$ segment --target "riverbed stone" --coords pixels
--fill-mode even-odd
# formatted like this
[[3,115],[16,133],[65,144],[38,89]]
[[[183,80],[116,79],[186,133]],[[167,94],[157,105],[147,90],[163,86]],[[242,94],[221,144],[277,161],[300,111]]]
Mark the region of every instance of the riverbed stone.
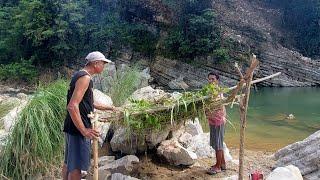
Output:
[[100,173],[108,171],[112,173],[119,172],[117,173],[122,173],[126,174],[132,171],[135,164],[138,163],[139,163],[139,158],[136,156],[132,155],[128,155],[113,161],[110,159],[106,161],[105,162],[104,160],[105,164],[100,164],[103,165],[99,167]]
[[193,119],[195,120],[188,120],[185,125],[185,131],[193,136],[195,136],[203,133],[203,130],[198,118]]
[[283,167],[279,167],[274,170],[267,176],[266,180],[303,180],[302,176],[299,170],[296,166],[290,165],[289,166]]
[[114,173],[113,175],[112,173],[111,180],[140,180],[137,178],[133,177],[121,174],[122,173]]
[[157,150],[157,154],[161,157],[164,157],[170,164],[175,165],[185,165],[189,166],[194,164],[195,163],[197,159],[197,155],[193,152],[189,150],[188,150],[182,146],[175,140],[166,140],[161,143]]

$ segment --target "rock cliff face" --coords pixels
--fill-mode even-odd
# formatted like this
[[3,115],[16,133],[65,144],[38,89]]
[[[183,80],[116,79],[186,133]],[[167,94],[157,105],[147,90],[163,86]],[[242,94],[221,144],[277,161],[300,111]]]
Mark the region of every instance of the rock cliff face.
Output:
[[230,37],[238,41],[248,45],[253,52],[257,53],[258,57],[261,62],[260,67],[256,75],[257,77],[264,76],[280,71],[283,74],[278,78],[263,82],[262,85],[271,86],[307,86],[320,85],[320,61],[311,59],[303,56],[299,53],[289,49],[281,45],[281,39],[285,36],[286,32],[283,32],[279,25],[281,22],[281,12],[277,9],[273,9],[262,4],[258,1],[238,0],[227,0],[229,1],[219,0],[214,2],[214,8],[217,13],[219,21],[223,26],[226,31],[225,34]]
[[[230,38],[242,45],[245,49],[249,49],[256,54],[261,63],[255,74],[255,78],[263,77],[278,72],[282,72],[281,76],[262,82],[258,85],[265,86],[320,86],[320,60],[310,59],[293,50],[286,48],[281,43],[281,39],[287,35],[280,27],[281,19],[281,11],[267,6],[259,1],[239,0],[218,0],[213,2],[212,7],[216,13],[218,22],[223,30],[223,36]],[[222,77],[222,82],[227,85],[233,85],[238,80],[238,76],[233,67],[233,63],[223,65],[215,63],[214,59],[210,57],[197,58],[190,64],[182,63],[181,61],[177,61],[157,56],[153,58],[145,58],[129,51],[118,59],[122,62],[129,62],[133,60],[138,60],[147,66],[151,67],[151,73],[157,83],[166,86],[171,81],[177,79],[182,80],[191,88],[199,87],[206,83],[206,74],[211,71],[219,73]],[[160,3],[152,3],[154,0],[148,0],[147,6],[151,9],[157,9],[155,20],[161,22],[166,22],[169,24],[173,22],[175,13],[169,11]]]

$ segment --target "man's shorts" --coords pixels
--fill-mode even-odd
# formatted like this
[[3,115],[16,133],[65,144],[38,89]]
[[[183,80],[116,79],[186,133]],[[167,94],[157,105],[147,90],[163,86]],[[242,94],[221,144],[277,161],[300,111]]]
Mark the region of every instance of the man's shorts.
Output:
[[90,154],[91,144],[90,139],[84,137],[79,135],[72,135],[68,133],[65,133],[65,155],[64,162],[67,166],[67,172],[69,173],[76,169],[87,171],[90,165]]
[[213,149],[218,150],[223,150],[224,135],[225,129],[225,124],[224,124],[217,126],[209,125],[210,127],[210,146],[214,147],[213,148]]

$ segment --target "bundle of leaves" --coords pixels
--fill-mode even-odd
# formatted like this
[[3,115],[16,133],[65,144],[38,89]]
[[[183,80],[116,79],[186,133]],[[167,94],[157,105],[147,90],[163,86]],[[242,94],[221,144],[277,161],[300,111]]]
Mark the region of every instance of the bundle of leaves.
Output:
[[[175,97],[171,96],[165,96],[159,100],[153,102],[145,100],[134,100],[130,99],[130,105],[125,107],[122,114],[112,117],[124,126],[132,133],[142,135],[142,136],[151,131],[156,130],[160,130],[167,127],[169,125],[173,125],[179,123],[184,120],[196,117],[203,116],[204,112],[207,110],[213,111],[228,103],[225,99],[220,98],[220,94],[228,92],[228,89],[217,86],[212,84],[205,86],[202,90],[193,92],[186,92],[182,93]],[[228,99],[228,101],[232,101],[232,99]],[[119,119],[123,119],[123,121],[119,121]]]

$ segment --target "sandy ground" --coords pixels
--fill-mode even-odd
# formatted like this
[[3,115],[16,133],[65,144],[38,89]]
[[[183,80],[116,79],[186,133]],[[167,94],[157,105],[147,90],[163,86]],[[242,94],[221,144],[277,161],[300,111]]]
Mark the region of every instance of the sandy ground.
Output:
[[[227,165],[227,171],[214,175],[210,175],[206,174],[206,170],[212,165],[215,160],[213,159],[202,159],[197,161],[193,166],[189,167],[176,167],[168,165],[164,162],[151,156],[143,156],[139,157],[140,161],[135,167],[133,171],[130,175],[137,178],[142,179],[149,180],[168,180],[172,179],[176,180],[213,179],[222,179],[225,177],[229,177],[238,174],[238,165],[233,162],[229,162]],[[249,173],[258,170],[263,172],[264,176],[268,175],[270,172],[274,163],[271,156],[272,154],[271,152],[251,151],[247,150],[245,153],[245,171],[244,173],[247,178]],[[230,152],[234,160],[238,160],[238,149],[230,149]]]

